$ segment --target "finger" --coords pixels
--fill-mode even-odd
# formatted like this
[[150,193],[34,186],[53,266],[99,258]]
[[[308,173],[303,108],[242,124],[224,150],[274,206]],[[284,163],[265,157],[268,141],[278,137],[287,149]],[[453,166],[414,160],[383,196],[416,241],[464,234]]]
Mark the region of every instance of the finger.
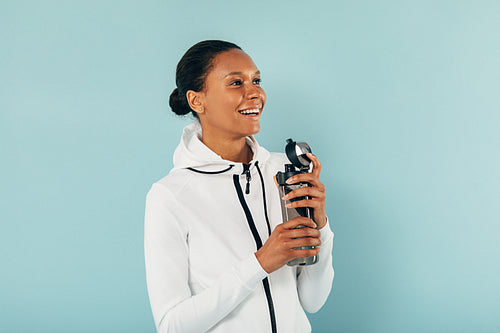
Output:
[[305,199],[303,200],[295,201],[287,203],[286,206],[288,208],[292,208],[307,207],[315,209],[319,209],[323,207],[324,205],[324,201],[315,199]]
[[305,237],[303,238],[299,238],[293,239],[287,242],[286,243],[286,247],[287,247],[291,249],[302,247],[306,247],[319,246],[321,245],[321,240],[318,238]]
[[311,219],[306,217],[300,216],[298,216],[288,221],[283,223],[282,226],[285,229],[294,229],[300,225],[304,225],[304,226],[312,228],[316,228],[316,226],[315,222]]
[[311,173],[301,173],[303,174],[298,174],[286,180],[287,184],[292,184],[302,182],[306,182],[310,184],[314,187],[318,187],[320,189],[324,191],[325,187],[324,186],[320,181],[318,177]]
[[285,231],[285,237],[292,239],[308,237],[309,238],[320,238],[321,234],[319,230],[315,228],[306,227],[304,228],[297,228]]
[[318,246],[312,249],[296,249],[290,250],[291,254],[293,258],[301,258],[314,256],[319,254],[321,248]]
[[290,200],[296,198],[305,196],[309,196],[311,198],[316,198],[321,200],[325,200],[326,196],[325,192],[319,190],[318,188],[314,187],[303,187],[305,188],[300,188],[292,191],[290,192],[281,199],[286,200]]
[[311,153],[307,153],[307,157],[312,161],[313,165],[313,169],[311,173],[315,175],[319,178],[321,171],[321,164],[318,159],[315,155]]

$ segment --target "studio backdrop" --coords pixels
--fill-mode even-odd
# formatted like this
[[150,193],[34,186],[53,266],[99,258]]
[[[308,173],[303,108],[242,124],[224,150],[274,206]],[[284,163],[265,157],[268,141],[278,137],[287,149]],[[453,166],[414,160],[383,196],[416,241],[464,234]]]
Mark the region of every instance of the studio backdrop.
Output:
[[0,242],[2,261],[0,280],[0,332],[155,332],[146,287],[143,246],[145,197],[152,183],[166,175],[172,166],[172,156],[184,126],[191,120],[176,117],[168,107],[168,96],[175,86],[175,65],[189,46],[204,39],[221,39],[236,42],[252,57],[262,73],[262,85],[268,97],[257,139],[267,150],[282,152],[287,138],[308,142],[323,165],[321,179],[327,190],[327,212],[335,235],[333,255],[335,277],[332,291],[323,309],[309,316],[314,332],[499,332],[500,297],[500,245],[500,1],[237,1],[4,1],[0,2],[0,175],[1,179]]

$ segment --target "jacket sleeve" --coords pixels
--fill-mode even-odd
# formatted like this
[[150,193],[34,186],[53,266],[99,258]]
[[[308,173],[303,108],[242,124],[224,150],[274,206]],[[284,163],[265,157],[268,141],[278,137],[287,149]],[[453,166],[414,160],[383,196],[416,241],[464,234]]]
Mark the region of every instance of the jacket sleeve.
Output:
[[167,188],[160,184],[154,184],[147,196],[146,203],[144,240],[147,287],[156,327],[159,333],[168,332],[205,332],[220,321],[248,296],[267,274],[261,267],[254,254],[222,273],[217,281],[213,285],[196,295],[192,295],[188,282],[188,228],[176,217],[174,209],[179,207],[174,196]]
[[317,312],[324,304],[331,290],[334,274],[332,263],[332,259],[333,239],[334,235],[327,220],[327,224],[320,230],[321,234],[320,239],[322,243],[317,263],[313,265],[301,267],[297,267],[297,287],[300,301],[303,307],[307,312],[312,313]]

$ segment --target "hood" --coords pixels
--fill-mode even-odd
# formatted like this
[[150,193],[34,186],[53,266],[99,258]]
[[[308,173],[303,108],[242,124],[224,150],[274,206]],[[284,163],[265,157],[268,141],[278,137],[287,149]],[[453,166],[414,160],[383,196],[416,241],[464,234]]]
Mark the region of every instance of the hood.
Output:
[[[232,165],[243,165],[241,163],[225,160],[210,149],[201,141],[202,133],[201,122],[197,121],[184,127],[182,136],[179,144],[174,153],[173,160],[174,166],[173,170],[185,168],[193,168],[201,171],[212,172],[222,171]],[[253,136],[247,136],[246,140],[253,153],[252,166],[257,160],[259,165],[263,165],[270,156],[269,152],[258,144],[256,140]]]

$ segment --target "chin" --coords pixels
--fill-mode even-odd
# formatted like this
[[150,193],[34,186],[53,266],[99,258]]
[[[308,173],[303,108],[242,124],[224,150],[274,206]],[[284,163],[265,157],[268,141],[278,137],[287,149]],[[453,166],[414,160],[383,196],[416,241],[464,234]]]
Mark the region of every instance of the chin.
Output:
[[250,133],[246,136],[255,135],[260,132],[260,124],[254,128],[254,129],[248,132]]

